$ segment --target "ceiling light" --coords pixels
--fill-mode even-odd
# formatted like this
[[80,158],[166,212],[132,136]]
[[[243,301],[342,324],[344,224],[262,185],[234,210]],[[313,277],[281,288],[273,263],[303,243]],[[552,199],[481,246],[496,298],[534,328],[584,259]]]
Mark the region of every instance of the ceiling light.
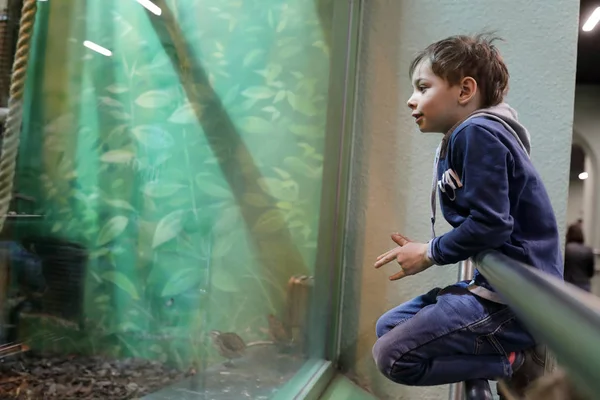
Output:
[[83,43],[84,46],[103,55],[108,56],[112,56],[112,52],[109,50],[101,46],[90,41],[85,40]]
[[137,0],[137,2],[147,9],[149,11],[158,16],[162,15],[162,11],[160,7],[159,7],[151,1],[149,0]]
[[592,31],[596,25],[600,20],[600,7],[597,7],[592,13],[588,19],[585,23],[582,28],[583,31]]
[[580,180],[584,180],[588,178],[588,174],[587,172],[583,172],[578,175],[578,176]]

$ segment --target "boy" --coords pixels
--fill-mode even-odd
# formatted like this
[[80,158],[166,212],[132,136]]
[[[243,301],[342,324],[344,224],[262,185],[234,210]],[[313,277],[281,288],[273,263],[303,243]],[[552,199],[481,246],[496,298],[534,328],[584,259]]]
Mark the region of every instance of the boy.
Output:
[[[528,131],[516,120],[516,113],[502,101],[508,87],[508,70],[494,44],[494,38],[479,35],[474,37],[454,36],[432,44],[419,54],[411,64],[410,73],[414,90],[407,103],[421,132],[445,133],[436,153],[432,191],[432,240],[427,243],[416,243],[399,234],[393,234],[391,239],[400,246],[377,257],[376,269],[396,259],[402,268],[389,280],[395,280],[419,273],[434,265],[454,264],[488,249],[494,249],[516,260],[562,279],[563,268],[558,229],[549,198],[540,177],[529,159],[530,144]],[[373,349],[374,360],[384,375],[395,382],[415,386],[438,385],[468,380],[503,379],[520,395],[528,383],[545,373],[547,355],[543,346],[539,346],[483,275],[476,271],[474,279],[430,291],[385,313],[377,322],[376,331],[378,339]],[[436,192],[439,196],[442,213],[454,229],[436,238],[434,233]]]

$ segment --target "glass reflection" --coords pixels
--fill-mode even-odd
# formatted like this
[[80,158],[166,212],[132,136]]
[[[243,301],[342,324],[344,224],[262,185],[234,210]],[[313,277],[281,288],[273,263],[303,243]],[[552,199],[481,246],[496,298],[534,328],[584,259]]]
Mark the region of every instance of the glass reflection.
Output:
[[0,386],[1,398],[140,398],[268,398],[300,369],[305,360],[311,327],[307,321],[315,271],[328,94],[329,48],[332,2],[208,0],[134,1],[111,0],[56,0],[40,4],[28,83],[28,102],[19,155],[13,213],[2,233],[1,259],[4,273],[4,344],[0,351],[2,376],[11,381]]

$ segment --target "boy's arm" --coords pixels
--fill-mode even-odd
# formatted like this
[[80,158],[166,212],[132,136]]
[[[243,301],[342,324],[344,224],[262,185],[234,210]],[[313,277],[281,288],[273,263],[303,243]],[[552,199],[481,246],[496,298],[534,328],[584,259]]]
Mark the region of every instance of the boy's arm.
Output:
[[428,256],[435,264],[442,265],[455,263],[466,259],[484,250],[497,248],[509,239],[513,229],[513,220],[510,213],[508,178],[508,170],[513,160],[508,148],[495,136],[483,127],[475,125],[468,125],[455,136],[451,145],[452,161],[457,173],[461,174],[463,196],[468,203],[469,216],[462,224],[451,231],[434,239],[429,243]]

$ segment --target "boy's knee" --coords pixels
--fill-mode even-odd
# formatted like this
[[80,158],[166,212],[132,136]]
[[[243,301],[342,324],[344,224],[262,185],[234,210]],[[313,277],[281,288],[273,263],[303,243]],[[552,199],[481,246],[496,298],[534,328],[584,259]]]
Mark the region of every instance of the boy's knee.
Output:
[[381,317],[377,320],[375,329],[377,338],[381,338],[384,335],[390,330],[389,325],[384,317]]
[[399,348],[397,340],[390,340],[390,337],[382,337],[376,341],[372,351],[374,360],[378,368],[383,375],[394,382],[410,386],[417,386],[421,384],[421,378],[423,377],[425,369],[425,363],[421,360],[408,356]]

